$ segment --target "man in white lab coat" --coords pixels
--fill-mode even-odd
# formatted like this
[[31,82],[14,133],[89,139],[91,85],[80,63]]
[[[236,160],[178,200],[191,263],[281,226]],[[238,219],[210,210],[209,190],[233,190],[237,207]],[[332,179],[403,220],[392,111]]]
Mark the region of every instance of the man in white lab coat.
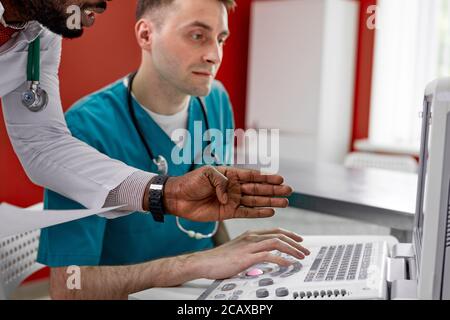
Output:
[[[89,27],[95,22],[95,15],[103,12],[107,5],[106,1],[98,0],[0,0],[0,94],[6,127],[15,151],[29,177],[33,182],[74,200],[89,208],[123,205],[122,211],[113,213],[116,217],[132,211],[149,212],[152,206],[163,208],[165,212],[196,221],[211,221],[243,217],[252,218],[273,216],[274,210],[270,206],[272,196],[288,196],[292,191],[290,187],[282,185],[283,177],[275,175],[263,175],[258,172],[219,167],[204,167],[181,177],[169,177],[163,186],[158,186],[155,174],[142,171],[105,156],[72,136],[66,125],[60,99],[58,74],[61,52],[61,36],[71,38],[81,36],[85,27]],[[40,36],[41,69],[40,74],[41,87],[49,94],[49,105],[41,112],[31,112],[22,103],[22,93],[29,89],[26,72],[29,44]],[[81,10],[81,28],[68,28],[68,21],[74,5]],[[254,199],[252,207],[243,206],[241,202],[243,197]],[[158,193],[158,187],[162,188],[160,203],[150,197]],[[194,191],[202,190],[197,198],[192,197]],[[183,215],[196,212],[195,217]],[[155,192],[150,192],[150,188],[156,186]],[[240,184],[240,188],[232,187]]]

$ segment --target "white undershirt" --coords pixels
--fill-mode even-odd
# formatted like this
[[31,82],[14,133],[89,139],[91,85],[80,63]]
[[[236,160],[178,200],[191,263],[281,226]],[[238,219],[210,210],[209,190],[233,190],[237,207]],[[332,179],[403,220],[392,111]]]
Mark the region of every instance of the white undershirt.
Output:
[[[188,126],[189,108],[189,102],[181,111],[175,114],[171,115],[162,115],[154,112],[146,108],[141,105],[141,106],[152,118],[161,129],[169,136],[172,141],[178,145],[178,147],[182,147],[186,141],[187,130]],[[172,136],[173,132],[178,129],[185,129],[181,139],[179,141],[179,135],[176,136],[177,140],[174,140]]]
[[187,129],[188,115],[188,104],[181,111],[175,114],[171,115],[164,115],[156,113],[144,107],[144,109],[170,138],[173,132],[177,129]]
[[[137,100],[136,96],[132,92],[132,96],[141,108],[149,114],[155,122],[169,137],[178,147],[182,148],[186,142],[188,125],[189,112],[190,100],[186,105],[181,111],[173,115],[162,115],[154,112],[146,108]],[[179,141],[175,141],[172,136],[173,132],[178,129],[184,129],[184,133]],[[125,77],[124,82],[125,87],[128,87],[128,79]],[[178,134],[176,138],[180,138]]]

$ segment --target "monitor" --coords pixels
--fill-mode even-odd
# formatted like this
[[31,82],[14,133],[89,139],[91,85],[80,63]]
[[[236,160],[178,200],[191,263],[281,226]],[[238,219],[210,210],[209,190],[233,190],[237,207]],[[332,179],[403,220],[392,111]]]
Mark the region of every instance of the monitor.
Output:
[[418,284],[418,298],[423,299],[450,299],[450,78],[442,78],[434,81],[427,86],[423,105],[420,162],[415,220],[413,235],[413,241],[416,257],[416,264]]

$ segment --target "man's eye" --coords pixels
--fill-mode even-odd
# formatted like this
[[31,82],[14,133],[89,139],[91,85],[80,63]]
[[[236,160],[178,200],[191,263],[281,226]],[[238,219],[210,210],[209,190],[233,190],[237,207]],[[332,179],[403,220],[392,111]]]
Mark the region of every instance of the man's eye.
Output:
[[192,34],[191,38],[196,41],[199,41],[203,39],[203,35],[199,33],[194,33],[196,34]]
[[220,45],[225,46],[226,42],[226,39],[219,39],[219,41],[218,41]]

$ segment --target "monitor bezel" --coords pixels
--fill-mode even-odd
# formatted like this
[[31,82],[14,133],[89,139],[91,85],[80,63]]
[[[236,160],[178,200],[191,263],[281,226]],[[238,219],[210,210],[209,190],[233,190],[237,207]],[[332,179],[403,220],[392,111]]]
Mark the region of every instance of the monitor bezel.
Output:
[[417,187],[416,210],[414,220],[413,239],[413,243],[416,259],[416,268],[418,275],[420,272],[420,265],[423,242],[423,231],[424,215],[423,211],[424,205],[424,193],[426,180],[428,161],[428,157],[427,157],[429,145],[431,122],[431,108],[433,100],[433,94],[429,94],[424,97],[422,115],[421,113],[422,118],[420,150],[419,159],[419,167]]

